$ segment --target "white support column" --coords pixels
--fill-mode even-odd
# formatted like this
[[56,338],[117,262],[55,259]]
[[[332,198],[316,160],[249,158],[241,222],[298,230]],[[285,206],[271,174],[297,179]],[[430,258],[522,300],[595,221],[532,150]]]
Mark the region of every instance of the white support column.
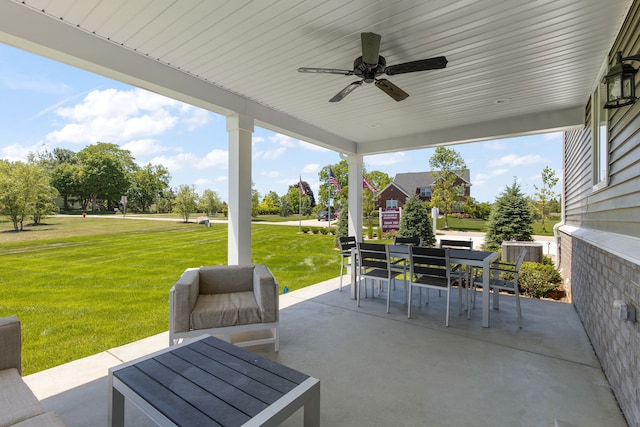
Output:
[[251,197],[252,183],[251,174],[252,166],[251,162],[252,156],[252,135],[254,128],[254,119],[243,115],[227,116],[227,131],[229,135],[229,187],[228,202],[229,206],[228,225],[228,265],[243,265],[251,263]]
[[[347,159],[349,171],[348,216],[348,223],[349,235],[356,236],[356,241],[362,241],[362,228],[363,224],[362,219],[362,200],[363,188],[362,184],[363,156],[359,155],[348,155]],[[352,267],[352,275],[351,298],[355,300],[356,296],[355,275],[355,267]],[[351,266],[357,265],[352,260]]]

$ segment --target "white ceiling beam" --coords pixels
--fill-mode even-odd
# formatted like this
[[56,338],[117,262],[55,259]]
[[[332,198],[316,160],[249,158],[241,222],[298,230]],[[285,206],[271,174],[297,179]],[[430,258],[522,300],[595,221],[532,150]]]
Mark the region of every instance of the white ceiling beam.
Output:
[[62,21],[53,19],[41,12],[16,3],[2,1],[0,5],[0,42],[128,84],[142,88],[226,116],[239,113],[254,118],[260,126],[341,152],[354,153],[356,148],[355,143],[332,133],[296,119],[288,115],[224,89],[108,40],[103,39]]
[[545,111],[535,114],[530,114],[472,124],[389,139],[374,141],[358,145],[358,155],[370,155],[398,151],[426,148],[452,144],[476,142],[497,139],[562,131],[583,127],[585,120],[585,110],[583,105],[572,108]]

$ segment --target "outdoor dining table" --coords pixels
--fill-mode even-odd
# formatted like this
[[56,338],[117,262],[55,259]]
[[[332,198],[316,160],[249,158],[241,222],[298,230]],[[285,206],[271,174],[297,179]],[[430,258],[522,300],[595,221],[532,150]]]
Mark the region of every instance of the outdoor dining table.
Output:
[[[449,249],[449,255],[451,263],[459,264],[481,268],[483,272],[483,284],[489,284],[490,268],[491,264],[497,261],[499,257],[499,253],[490,251],[480,251],[465,249]],[[489,327],[489,319],[490,315],[489,308],[490,289],[488,285],[483,287],[482,310],[482,327]],[[409,258],[409,246],[405,245],[388,245],[390,258]],[[351,287],[351,298],[356,299],[357,268],[351,268],[351,283],[355,285]],[[354,247],[352,250],[352,265],[358,265],[354,262],[357,256],[357,251]]]

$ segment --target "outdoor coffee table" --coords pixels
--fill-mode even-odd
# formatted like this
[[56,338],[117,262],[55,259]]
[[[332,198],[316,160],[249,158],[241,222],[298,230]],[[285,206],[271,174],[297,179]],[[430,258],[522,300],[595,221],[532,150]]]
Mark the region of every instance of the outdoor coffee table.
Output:
[[114,426],[124,426],[124,403],[126,398],[160,426],[277,426],[304,405],[304,426],[319,426],[320,404],[320,384],[319,380],[216,338],[206,335],[193,341],[171,347],[109,369],[109,425]]

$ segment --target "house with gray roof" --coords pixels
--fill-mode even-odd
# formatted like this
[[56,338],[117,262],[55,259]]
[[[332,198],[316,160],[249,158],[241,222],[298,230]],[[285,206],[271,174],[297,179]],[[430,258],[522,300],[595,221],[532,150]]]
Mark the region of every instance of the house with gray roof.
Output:
[[[410,173],[397,173],[393,181],[378,193],[376,208],[392,209],[402,207],[406,199],[416,193],[423,202],[431,202],[432,189],[434,184],[434,177],[432,172],[409,172]],[[455,185],[464,185],[464,191],[461,195],[461,202],[470,197],[470,170],[466,168],[456,181]]]

